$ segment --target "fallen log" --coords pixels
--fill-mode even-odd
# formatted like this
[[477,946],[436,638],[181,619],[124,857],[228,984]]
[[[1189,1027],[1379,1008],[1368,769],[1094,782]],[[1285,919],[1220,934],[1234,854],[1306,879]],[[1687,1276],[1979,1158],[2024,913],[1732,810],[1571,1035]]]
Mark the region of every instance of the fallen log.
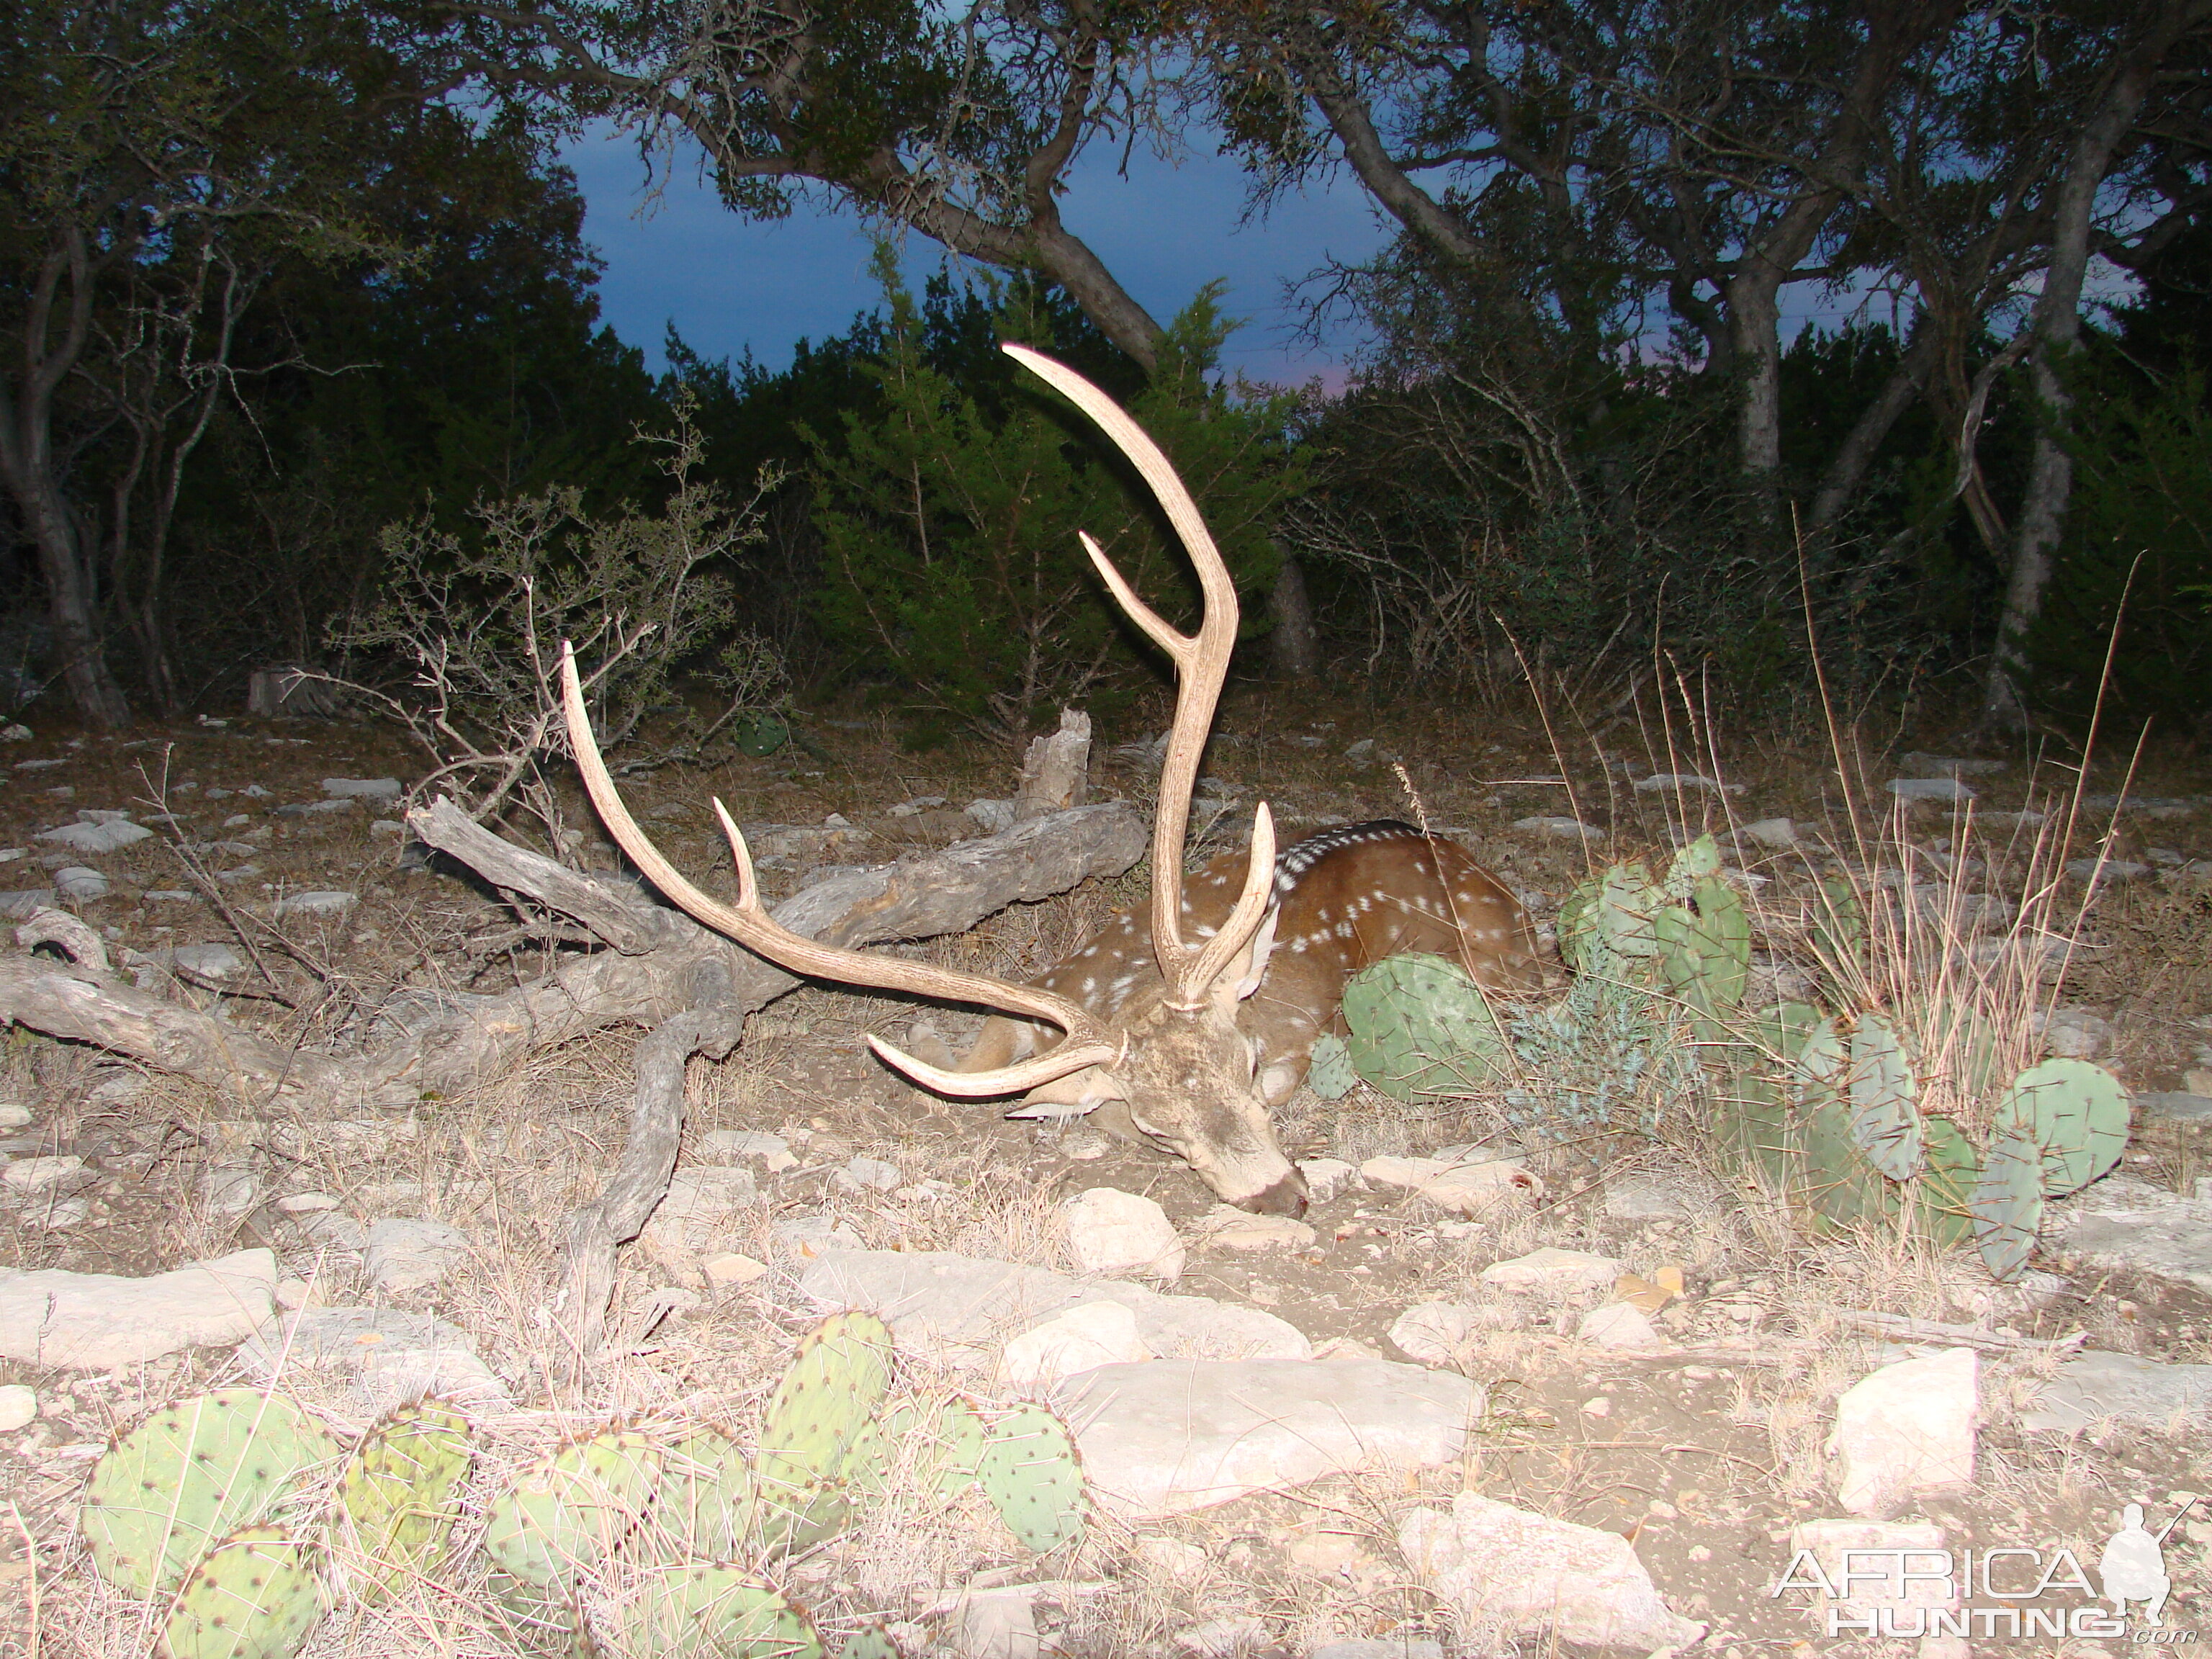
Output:
[[[284,1042],[114,980],[94,936],[63,916],[33,917],[17,932],[25,951],[46,944],[66,957],[0,956],[0,1018],[64,1040],[88,1043],[231,1093],[255,1115],[397,1108],[462,1092],[512,1073],[530,1053],[622,1024],[651,1027],[636,1054],[637,1081],[624,1157],[599,1199],[571,1217],[568,1313],[580,1359],[599,1346],[618,1247],[639,1231],[668,1188],[680,1133],[683,1070],[692,1052],[722,1059],[738,1044],[745,1017],[799,981],[629,884],[584,875],[498,837],[443,799],[408,816],[418,840],[454,858],[500,891],[573,922],[608,947],[573,957],[550,973],[497,994],[446,991],[402,996],[379,1011],[359,1053],[338,1054]],[[1145,820],[1127,805],[1113,802],[1039,816],[999,834],[822,880],[774,907],[777,921],[794,933],[848,947],[962,932],[1007,904],[1052,896],[1093,876],[1118,875],[1135,864],[1148,840]]]

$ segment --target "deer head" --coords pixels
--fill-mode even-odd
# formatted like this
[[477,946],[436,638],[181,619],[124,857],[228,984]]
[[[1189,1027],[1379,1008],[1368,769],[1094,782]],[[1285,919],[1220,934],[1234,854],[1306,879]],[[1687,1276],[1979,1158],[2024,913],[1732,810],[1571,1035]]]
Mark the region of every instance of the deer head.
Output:
[[933,1066],[871,1036],[878,1057],[926,1088],[962,1098],[1032,1092],[1087,1107],[1111,1103],[1143,1139],[1184,1159],[1222,1199],[1252,1211],[1302,1213],[1306,1183],[1280,1148],[1255,1080],[1254,1046],[1237,1028],[1237,1001],[1258,986],[1272,941],[1274,830],[1267,805],[1256,808],[1244,884],[1226,922],[1194,945],[1182,938],[1182,865],[1191,794],[1238,628],[1238,605],[1231,576],[1192,499],[1162,452],[1119,406],[1081,375],[1031,350],[1010,343],[1001,348],[1077,405],[1109,436],[1146,481],[1196,568],[1204,599],[1197,633],[1180,634],[1140,599],[1087,532],[1079,538],[1117,605],[1176,665],[1178,702],[1165,752],[1152,840],[1152,938],[1162,981],[1104,1021],[1049,989],[815,943],[775,924],[761,902],[747,845],[721,802],[713,803],[737,865],[738,898],[730,905],[700,891],[669,863],[629,813],[597,748],[571,653],[562,648],[563,703],[579,770],[610,832],[644,875],[690,916],[799,975],[994,1008],[1060,1027],[1064,1040],[1042,1055],[993,1070],[965,1073]]

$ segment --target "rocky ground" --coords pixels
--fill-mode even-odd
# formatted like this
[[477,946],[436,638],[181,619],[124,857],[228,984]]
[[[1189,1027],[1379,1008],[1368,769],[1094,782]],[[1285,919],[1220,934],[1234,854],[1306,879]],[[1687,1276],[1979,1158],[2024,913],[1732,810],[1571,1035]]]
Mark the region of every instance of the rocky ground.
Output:
[[[1098,1514],[1079,1552],[1034,1560],[987,1509],[900,1489],[830,1547],[776,1571],[828,1631],[879,1620],[908,1654],[1418,1656],[1703,1646],[1711,1653],[1966,1651],[1911,1639],[1929,1597],[1868,1580],[1839,1601],[1818,1588],[1844,1550],[2022,1551],[1958,1599],[1970,1647],[2114,1653],[2154,1632],[2081,1617],[2128,1503],[2164,1538],[2169,1632],[2201,1632],[2212,1604],[2212,1193],[2201,1182],[2212,1073],[2205,781],[2180,764],[2081,814],[2068,900],[2087,921],[2038,1044],[2112,1064],[2138,1095],[2134,1143],[2118,1171],[2054,1209],[2030,1273],[1994,1287],[1974,1259],[1887,1237],[1815,1237],[1712,1152],[1694,1120],[1556,1137],[1516,1130],[1486,1102],[1418,1113],[1370,1093],[1294,1102],[1282,1128],[1316,1187],[1303,1224],[1220,1212],[1189,1173],[1074,1125],[1040,1127],[917,1094],[868,1056],[866,1032],[902,1033],[915,1010],[809,987],[755,1017],[729,1062],[692,1061],[677,1187],[624,1259],[609,1346],[574,1354],[558,1301],[563,1217],[597,1192],[622,1145],[632,1033],[571,1045],[476,1093],[371,1118],[274,1115],[17,1030],[0,1068],[0,1653],[149,1652],[155,1625],[92,1576],[74,1526],[88,1472],[111,1437],[157,1405],[225,1382],[274,1382],[343,1433],[426,1385],[465,1405],[483,1450],[476,1498],[562,1439],[619,1420],[665,1436],[702,1422],[747,1434],[796,1337],[835,1307],[872,1307],[891,1322],[907,1388],[1052,1400],[1075,1425]],[[544,970],[536,945],[489,893],[404,854],[396,797],[420,765],[373,727],[239,721],[106,744],[43,732],[0,750],[0,907],[77,914],[138,984],[291,1041],[340,1051],[410,988],[501,988]],[[1805,845],[1911,846],[1936,881],[1972,865],[1999,937],[2010,905],[2002,842],[2052,809],[2023,768],[1978,775],[1933,754],[1887,757],[1860,796],[1861,838],[1823,750],[1775,745],[1692,767],[1638,753],[1564,774],[1536,743],[1455,726],[1450,714],[1365,720],[1232,702],[1195,819],[1227,843],[1263,793],[1291,831],[1422,809],[1549,915],[1586,861],[1663,848],[1686,821],[1736,825],[1733,861],[1784,888]],[[639,811],[687,867],[713,868],[708,793],[752,827],[773,894],[846,866],[979,834],[1011,771],[994,756],[902,756],[879,726],[817,724],[808,750],[638,781]],[[309,1652],[501,1654],[521,1650],[487,1602],[467,1522],[448,1595],[339,1610]],[[945,959],[1018,977],[1044,967],[1144,887],[1142,873],[1010,913],[931,948]],[[1103,790],[1142,795],[1146,757],[1131,750],[1101,761]]]

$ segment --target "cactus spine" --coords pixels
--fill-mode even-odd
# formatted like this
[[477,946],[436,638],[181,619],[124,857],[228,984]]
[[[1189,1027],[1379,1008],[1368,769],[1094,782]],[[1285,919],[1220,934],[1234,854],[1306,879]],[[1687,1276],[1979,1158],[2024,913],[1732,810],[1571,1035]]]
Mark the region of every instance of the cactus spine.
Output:
[[112,1447],[96,1467],[79,1520],[98,1571],[112,1585],[141,1596],[173,1589],[217,1539],[265,1518],[285,1498],[301,1474],[335,1455],[336,1444],[324,1431],[283,1397],[242,1387],[198,1396],[162,1407]]
[[290,1659],[325,1614],[319,1575],[320,1546],[281,1525],[246,1528],[215,1546],[184,1579],[167,1621],[163,1639],[170,1659]]
[[397,1410],[364,1437],[346,1464],[337,1491],[338,1514],[349,1546],[343,1562],[357,1593],[372,1606],[431,1571],[445,1555],[460,1507],[460,1489],[473,1461],[465,1420],[447,1406],[429,1401]]

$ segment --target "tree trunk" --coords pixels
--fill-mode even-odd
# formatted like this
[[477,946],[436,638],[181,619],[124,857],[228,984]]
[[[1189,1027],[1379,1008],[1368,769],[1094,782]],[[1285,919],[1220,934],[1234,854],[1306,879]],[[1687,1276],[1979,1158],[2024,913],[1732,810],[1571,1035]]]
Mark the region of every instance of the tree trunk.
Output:
[[18,501],[39,552],[41,574],[47,586],[50,623],[64,683],[80,717],[94,727],[112,730],[131,723],[130,705],[106,659],[96,622],[96,584],[79,534],[57,486],[51,478],[33,479],[28,499],[19,494]]
[[2050,257],[2041,292],[2030,320],[2029,368],[2039,416],[2027,486],[2017,518],[2011,566],[1981,714],[1984,726],[2016,730],[2027,720],[2022,690],[2025,636],[2035,621],[2051,573],[2070,495],[2071,459],[2064,444],[2070,398],[2062,376],[2062,362],[2079,340],[2081,298],[2092,234],[2095,199],[2118,147],[2131,128],[2162,58],[2183,33],[2212,15],[2212,0],[2167,0],[2153,13],[2136,44],[2115,65],[2104,95],[2075,139],[2054,198]]
[[1273,621],[1273,658],[1275,671],[1288,679],[1310,684],[1319,678],[1318,643],[1311,608],[1299,560],[1293,555],[1285,554],[1270,595],[1270,612]]

